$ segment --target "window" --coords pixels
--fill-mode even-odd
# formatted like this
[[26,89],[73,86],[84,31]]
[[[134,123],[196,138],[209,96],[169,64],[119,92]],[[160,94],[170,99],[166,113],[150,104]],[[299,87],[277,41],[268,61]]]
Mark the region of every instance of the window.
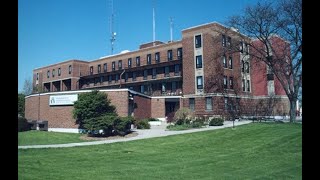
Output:
[[249,53],[249,44],[245,43],[245,52],[247,56]]
[[171,61],[172,59],[172,50],[168,50],[167,53],[168,61]]
[[247,80],[247,91],[250,92],[250,80]]
[[162,82],[162,92],[166,92],[166,86],[167,86],[166,82]]
[[146,80],[147,80],[148,72],[148,70],[144,70],[144,74],[143,79]]
[[246,73],[249,73],[249,62],[247,62],[246,61],[245,66]]
[[228,110],[228,97],[224,97],[224,106],[225,110]]
[[229,77],[229,83],[230,89],[233,89],[233,77]]
[[136,58],[136,66],[140,66],[140,56],[139,56],[137,57]]
[[227,89],[228,87],[227,76],[224,76],[223,85],[224,85],[224,89]]
[[90,66],[90,75],[94,74],[93,73],[93,66]]
[[128,80],[128,73],[125,73],[125,82],[129,81]]
[[170,76],[169,71],[169,66],[166,66],[165,69],[165,77],[169,77]]
[[104,63],[104,72],[107,72],[107,63]]
[[274,79],[274,74],[267,74],[267,81],[275,80]]
[[128,68],[131,68],[132,64],[132,58],[129,58],[128,61]]
[[189,108],[192,112],[193,111],[195,110],[195,99],[193,98],[189,98]]
[[243,52],[244,46],[243,48],[244,44],[241,40],[240,45],[240,52],[243,53]]
[[100,83],[103,83],[104,76],[100,76]]
[[222,35],[222,46],[225,47],[226,47],[226,36],[224,35]]
[[177,56],[178,60],[181,60],[182,58],[182,48],[178,48],[177,51]]
[[69,74],[71,74],[72,70],[72,66],[70,64],[68,70],[69,70]]
[[121,70],[122,70],[122,60],[119,60],[118,63],[118,69]]
[[245,91],[245,79],[242,79],[242,90]]
[[112,71],[115,71],[115,62],[113,60],[112,65]]
[[151,63],[151,54],[148,54],[147,57],[147,64],[150,65]]
[[118,82],[119,78],[119,74],[116,74],[115,77],[115,82]]
[[179,70],[180,72],[180,65],[179,64],[175,64],[174,69],[175,67],[174,74],[176,76],[180,75]]
[[197,76],[197,89],[203,89],[203,77],[201,76]]
[[144,85],[141,85],[140,88],[140,92],[143,93],[145,92],[144,87]]
[[133,72],[132,76],[132,80],[135,81],[136,81],[136,72]]
[[196,36],[195,37],[195,47],[198,48],[202,47],[201,36],[202,35],[198,35]]
[[159,63],[160,61],[160,52],[156,52],[155,55],[155,59],[156,63]]
[[98,73],[101,73],[101,65],[99,63],[98,68]]
[[53,69],[52,72],[52,77],[56,76],[55,75],[55,69]]
[[110,75],[109,74],[108,79],[109,83],[113,82],[112,81],[112,76]]
[[37,73],[36,76],[36,80],[39,80],[39,73]]
[[47,78],[50,78],[50,70],[48,70],[47,73]]
[[171,91],[174,92],[176,91],[176,85],[177,87],[176,83],[178,82],[174,81],[173,81],[171,85],[172,87],[171,86]]
[[200,56],[196,56],[196,68],[202,68],[202,55],[198,55]]
[[245,73],[244,72],[244,64],[245,64],[243,60],[241,62],[241,72]]
[[212,110],[213,109],[212,104],[212,97],[206,97],[206,105],[205,110]]
[[58,76],[62,75],[61,74],[61,68],[58,68]]
[[229,57],[228,66],[229,64],[229,69],[233,69],[233,60],[231,54]]
[[225,68],[227,68],[227,64],[226,55],[224,55],[222,56],[223,66]]
[[156,79],[157,75],[156,68],[152,69],[152,79]]
[[231,47],[231,37],[228,36],[227,41],[227,45],[230,49]]

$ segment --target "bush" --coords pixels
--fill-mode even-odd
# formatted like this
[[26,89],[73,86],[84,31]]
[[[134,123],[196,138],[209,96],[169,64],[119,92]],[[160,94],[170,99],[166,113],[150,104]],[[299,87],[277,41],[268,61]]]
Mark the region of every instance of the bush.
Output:
[[150,124],[147,122],[149,122],[148,119],[144,119],[142,120],[136,121],[136,125],[137,129],[150,129]]
[[151,121],[160,121],[158,119],[154,118],[149,118],[146,120]]
[[222,118],[214,118],[212,119],[211,119],[210,123],[209,121],[209,126],[222,126],[224,121]]
[[190,109],[186,108],[180,108],[180,109],[176,111],[175,116],[174,114],[173,122],[178,125],[185,124],[189,124],[191,119],[195,118],[194,117],[194,114]]
[[18,117],[18,132],[20,132],[30,130],[30,127],[28,122],[26,118],[22,117]]
[[[89,135],[94,136],[102,136],[119,135],[123,136],[130,132],[132,121],[133,123],[133,118],[131,117],[120,117],[112,115],[106,115],[98,117],[94,118],[86,119],[84,121],[84,126],[88,131]],[[102,130],[103,132],[101,133],[98,131]]]

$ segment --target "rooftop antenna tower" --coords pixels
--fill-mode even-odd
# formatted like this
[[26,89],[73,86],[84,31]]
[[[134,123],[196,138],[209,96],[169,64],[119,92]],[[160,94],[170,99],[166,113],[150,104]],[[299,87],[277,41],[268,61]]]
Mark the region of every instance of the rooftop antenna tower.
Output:
[[114,27],[113,29],[114,21],[114,15],[113,4],[113,0],[111,0],[111,14],[110,25],[111,39],[110,37],[111,45],[111,56],[113,53],[114,47],[114,43],[116,39],[115,36],[116,38],[116,32],[114,32]]
[[153,46],[155,46],[155,0],[153,0]]
[[173,40],[173,19],[174,18],[170,17],[170,42],[174,41]]

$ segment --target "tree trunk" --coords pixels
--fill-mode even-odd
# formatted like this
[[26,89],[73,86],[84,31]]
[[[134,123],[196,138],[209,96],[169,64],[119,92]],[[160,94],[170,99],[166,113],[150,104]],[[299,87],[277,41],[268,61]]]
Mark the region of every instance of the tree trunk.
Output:
[[290,122],[295,122],[296,118],[296,100],[292,99],[289,99],[290,103]]

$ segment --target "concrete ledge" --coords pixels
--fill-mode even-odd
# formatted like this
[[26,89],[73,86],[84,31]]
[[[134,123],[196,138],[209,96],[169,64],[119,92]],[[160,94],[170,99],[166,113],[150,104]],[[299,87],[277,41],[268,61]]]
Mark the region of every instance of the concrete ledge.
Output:
[[161,125],[162,121],[149,121],[148,123],[151,125],[157,125],[157,126]]
[[57,132],[72,133],[81,133],[82,130],[83,132],[83,129],[71,128],[48,128],[48,131]]

